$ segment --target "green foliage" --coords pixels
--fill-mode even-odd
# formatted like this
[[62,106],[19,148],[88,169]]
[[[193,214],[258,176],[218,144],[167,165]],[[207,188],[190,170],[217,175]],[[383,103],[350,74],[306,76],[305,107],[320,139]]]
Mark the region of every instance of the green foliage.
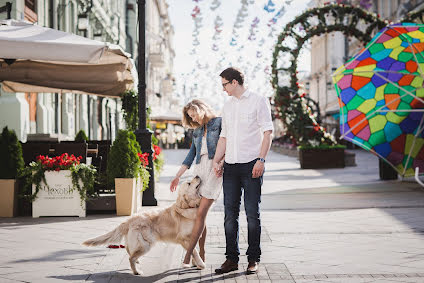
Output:
[[[94,166],[82,163],[77,165],[70,168],[72,181],[73,185],[73,188],[78,190],[81,198],[81,202],[86,201],[86,196],[90,196],[94,195],[94,186],[96,179],[96,170]],[[81,188],[80,183],[83,183]]]
[[142,186],[141,191],[145,191],[148,187],[150,178],[150,174],[147,168],[143,167],[142,166],[140,172],[139,176],[142,182]]
[[75,142],[87,142],[88,140],[88,138],[84,130],[81,129],[76,135],[75,138]]
[[[139,117],[138,116],[138,93],[134,90],[129,90],[121,94],[122,104],[122,108],[124,119],[126,123],[128,130],[133,131],[137,130],[138,128]],[[150,122],[151,108],[147,106],[146,113],[146,118],[147,128],[151,129]],[[158,139],[152,134],[152,143],[158,146]]]
[[117,137],[112,146],[109,152],[107,173],[109,182],[113,183],[115,178],[136,178],[140,173],[141,163],[138,155],[141,151],[140,147],[133,132],[126,130],[119,130]]
[[122,104],[123,116],[127,126],[127,129],[131,131],[135,131],[138,127],[138,96],[136,91],[134,90],[129,90],[121,94]]
[[[42,164],[39,162],[31,162],[28,166],[24,168],[22,175],[24,182],[24,191],[22,195],[20,196],[23,197],[27,198],[31,201],[34,201],[36,198],[38,193],[42,188],[42,183],[46,184],[45,174],[45,170],[43,168]],[[32,187],[33,183],[35,186],[35,191],[36,192],[32,193]]]
[[154,164],[155,180],[158,180],[163,169],[163,166],[165,162],[164,155],[165,154],[161,153],[160,154],[156,156],[156,158],[153,162]]
[[22,147],[17,137],[15,132],[5,127],[2,132],[0,139],[0,179],[16,179],[22,172],[24,168],[24,162],[23,158]]

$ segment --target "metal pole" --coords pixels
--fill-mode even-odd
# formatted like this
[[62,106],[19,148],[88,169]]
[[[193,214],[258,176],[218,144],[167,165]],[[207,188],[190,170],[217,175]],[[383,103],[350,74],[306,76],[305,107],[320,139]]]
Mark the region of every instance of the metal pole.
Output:
[[11,19],[11,17],[12,3],[10,2],[6,2],[7,18],[7,19]]
[[149,165],[149,174],[150,172],[149,186],[143,193],[143,197],[142,206],[156,206],[157,204],[154,193],[154,186],[155,188],[154,179],[153,152],[151,142],[152,132],[146,126],[146,76],[145,53],[145,12],[146,0],[137,0],[138,8],[139,33],[138,50],[138,103],[139,123],[138,128],[135,132],[136,137],[143,153],[149,153],[148,161]]

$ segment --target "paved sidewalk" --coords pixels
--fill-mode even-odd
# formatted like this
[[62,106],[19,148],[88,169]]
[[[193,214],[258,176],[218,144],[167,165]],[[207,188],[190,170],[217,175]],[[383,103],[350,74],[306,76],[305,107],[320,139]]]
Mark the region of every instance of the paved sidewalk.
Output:
[[[259,274],[245,276],[247,239],[245,214],[241,212],[241,229],[240,238],[241,262],[239,270],[226,275],[215,275],[213,270],[225,260],[225,246],[222,195],[208,215],[208,233],[206,245],[206,255],[207,269],[200,271],[194,269],[184,270],[179,268],[185,251],[179,246],[159,243],[146,255],[141,258],[139,268],[144,272],[144,276],[135,276],[131,274],[125,249],[87,248],[80,245],[83,240],[107,232],[127,218],[110,215],[96,215],[81,219],[60,217],[33,219],[28,217],[0,219],[0,282],[209,282],[213,281],[234,282],[424,282],[424,191],[413,180],[382,182],[378,180],[378,160],[370,154],[356,149],[357,167],[348,167],[343,169],[301,170],[298,161],[294,158],[272,153],[267,159],[265,180],[262,195],[262,256]],[[168,186],[187,150],[166,150],[166,167],[156,188],[156,196],[160,206],[167,206],[175,200],[176,195],[169,192]]]

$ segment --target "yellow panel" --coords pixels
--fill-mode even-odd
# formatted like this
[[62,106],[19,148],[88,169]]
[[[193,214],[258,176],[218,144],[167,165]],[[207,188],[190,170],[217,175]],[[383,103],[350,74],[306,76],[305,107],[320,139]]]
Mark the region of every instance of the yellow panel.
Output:
[[377,101],[384,99],[384,91],[385,85],[383,85],[381,86],[376,89],[376,93],[375,98]]
[[369,100],[365,100],[357,109],[359,111],[365,114],[366,114],[372,109],[376,106],[377,101],[374,99],[367,99]]
[[402,41],[399,37],[394,37],[396,38],[393,38],[383,43],[384,47],[386,47],[388,49],[393,49],[401,45]]
[[398,60],[398,56],[405,48],[401,46],[397,46],[399,47],[393,48],[393,49],[389,56],[394,59],[397,60]]

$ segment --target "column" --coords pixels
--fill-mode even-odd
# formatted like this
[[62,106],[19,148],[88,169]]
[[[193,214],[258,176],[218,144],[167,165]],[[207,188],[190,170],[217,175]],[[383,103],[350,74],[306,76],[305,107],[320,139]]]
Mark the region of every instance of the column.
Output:
[[1,96],[0,97],[0,125],[1,131],[6,125],[10,129],[16,130],[15,131],[19,140],[23,142],[26,142],[29,131],[29,106],[25,98],[25,93],[9,93],[5,92],[0,89]]

